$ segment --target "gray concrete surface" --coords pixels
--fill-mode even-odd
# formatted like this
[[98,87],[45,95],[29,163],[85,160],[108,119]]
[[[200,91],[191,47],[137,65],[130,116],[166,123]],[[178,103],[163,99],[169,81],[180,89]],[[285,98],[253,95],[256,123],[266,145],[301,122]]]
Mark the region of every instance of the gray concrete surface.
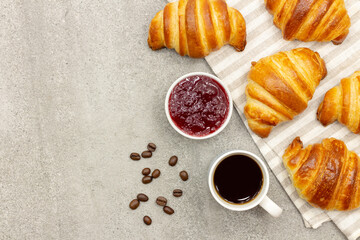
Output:
[[[241,213],[225,210],[212,199],[206,186],[206,176],[208,165],[213,157],[227,149],[244,149],[260,154],[235,111],[227,128],[219,135],[212,139],[204,141],[191,141],[177,134],[168,123],[163,110],[164,99],[167,89],[176,78],[188,72],[197,71],[212,72],[204,60],[195,60],[180,56],[166,49],[156,52],[149,50],[146,40],[149,22],[156,12],[165,6],[165,0],[69,1],[18,1],[2,0],[0,4],[0,217],[0,239],[345,239],[332,223],[326,223],[317,230],[306,229],[299,214],[272,174],[269,196],[286,210],[280,218],[274,219],[260,208]],[[158,149],[152,158],[135,162],[128,157],[131,152],[144,150],[149,141],[156,142]],[[158,168],[162,171],[161,177],[147,186],[141,183],[141,171],[143,167]],[[166,196],[176,212],[170,217],[153,203],[158,195]],[[128,203],[140,192],[147,193],[151,200],[143,204],[135,211],[129,210]],[[167,159],[174,154],[179,155],[179,164],[172,169],[167,164]],[[188,182],[179,181],[178,172],[183,169],[189,170],[190,178]],[[184,189],[184,196],[178,199],[171,197],[171,191],[175,188]],[[141,218],[145,215],[151,216],[154,223],[150,226],[144,225]]]

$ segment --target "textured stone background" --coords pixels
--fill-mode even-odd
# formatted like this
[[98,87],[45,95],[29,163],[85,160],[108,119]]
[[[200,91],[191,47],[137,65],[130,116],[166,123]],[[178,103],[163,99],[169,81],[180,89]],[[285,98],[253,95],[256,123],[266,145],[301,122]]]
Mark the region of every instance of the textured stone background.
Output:
[[[244,149],[260,154],[235,111],[227,128],[219,135],[207,141],[191,141],[177,134],[168,123],[164,111],[164,99],[167,89],[176,78],[188,72],[199,71],[212,72],[205,61],[181,57],[169,50],[154,52],[149,49],[146,41],[149,22],[156,12],[165,6],[165,0],[69,1],[18,1],[2,0],[0,4],[0,217],[0,239],[326,239],[344,239],[342,235],[332,223],[328,223],[316,230],[306,229],[299,214],[272,174],[269,196],[285,210],[279,219],[273,219],[259,207],[247,212],[232,212],[224,209],[213,200],[207,188],[206,177],[208,165],[214,157],[225,150]],[[150,140],[159,146],[153,158],[135,162],[128,159],[130,152],[144,150]],[[143,167],[158,168],[162,171],[161,177],[147,186],[141,183],[141,171]],[[158,195],[166,196],[176,212],[170,217],[153,203]],[[150,201],[143,204],[135,212],[129,209],[128,204],[140,191],[149,195]],[[172,169],[167,164],[168,158],[174,154],[179,155],[179,164]],[[191,178],[185,183],[179,180],[178,171],[187,169]],[[184,197],[177,199],[170,196],[174,188],[184,189]],[[141,220],[145,213],[153,218],[152,226],[145,226]]]

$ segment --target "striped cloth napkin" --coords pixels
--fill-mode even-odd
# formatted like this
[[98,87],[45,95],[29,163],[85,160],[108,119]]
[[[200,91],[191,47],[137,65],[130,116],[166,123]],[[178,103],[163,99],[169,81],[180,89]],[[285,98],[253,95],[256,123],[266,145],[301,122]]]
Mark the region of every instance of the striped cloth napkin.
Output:
[[227,0],[228,5],[239,10],[246,20],[247,34],[247,46],[243,52],[236,52],[231,46],[226,46],[208,56],[206,60],[216,75],[228,86],[237,110],[247,127],[247,122],[243,110],[246,102],[245,89],[247,82],[247,75],[251,66],[251,62],[280,51],[285,51],[300,47],[307,47],[318,52],[325,61],[328,71],[327,77],[321,81],[307,109],[293,120],[282,124],[274,128],[268,138],[262,139],[249,130],[250,134],[262,153],[269,166],[303,217],[306,227],[317,228],[327,221],[332,220],[345,235],[349,239],[357,239],[360,235],[360,209],[348,212],[330,211],[323,211],[310,205],[299,197],[289,178],[286,170],[282,163],[282,156],[286,148],[296,136],[300,136],[305,146],[319,142],[324,138],[333,137],[344,141],[349,149],[360,155],[360,136],[352,133],[344,126],[336,122],[324,128],[316,119],[316,110],[328,90],[338,84],[342,78],[350,76],[354,72],[360,69],[360,0],[345,0],[346,7],[351,18],[351,24],[350,32],[345,41],[340,45],[336,46],[331,43],[320,43],[314,42],[306,43],[298,41],[289,42],[282,39],[281,31],[274,26],[271,14],[266,11],[264,1],[260,0],[247,1],[243,0]]

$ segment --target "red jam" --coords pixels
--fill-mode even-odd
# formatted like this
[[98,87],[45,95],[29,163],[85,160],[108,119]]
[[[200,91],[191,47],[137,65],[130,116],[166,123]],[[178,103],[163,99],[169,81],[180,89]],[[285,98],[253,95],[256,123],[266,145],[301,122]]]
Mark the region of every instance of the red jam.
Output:
[[171,93],[169,101],[169,111],[172,119],[176,126],[186,133],[193,136],[203,136],[208,135],[214,132],[222,126],[226,119],[229,111],[229,101],[225,89],[217,82],[212,78],[202,75],[194,75],[186,78],[180,81],[174,88]]

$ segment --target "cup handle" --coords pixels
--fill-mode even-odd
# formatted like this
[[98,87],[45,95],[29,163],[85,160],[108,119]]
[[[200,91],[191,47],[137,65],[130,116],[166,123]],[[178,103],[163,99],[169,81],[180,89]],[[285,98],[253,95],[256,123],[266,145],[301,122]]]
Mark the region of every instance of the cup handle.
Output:
[[259,205],[271,215],[274,217],[279,217],[281,214],[283,210],[275,203],[269,198],[266,195],[262,201],[261,201]]

